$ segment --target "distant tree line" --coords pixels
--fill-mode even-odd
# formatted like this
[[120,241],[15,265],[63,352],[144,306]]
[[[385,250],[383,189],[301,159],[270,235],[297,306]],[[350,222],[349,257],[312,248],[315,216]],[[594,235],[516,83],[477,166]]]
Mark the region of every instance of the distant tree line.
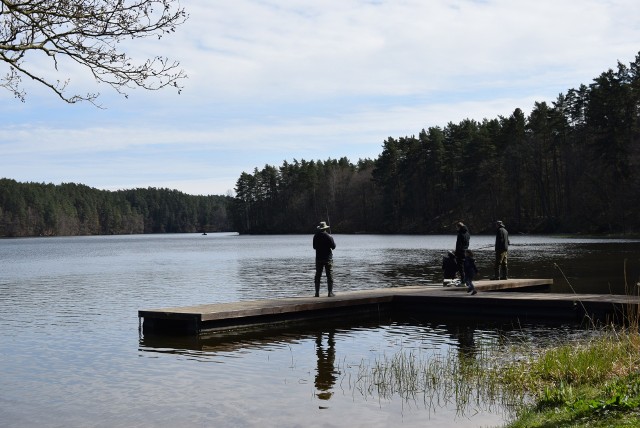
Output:
[[255,169],[253,174],[242,173],[236,184],[236,195],[233,207],[233,216],[235,228],[239,233],[294,233],[309,232],[317,221],[325,220],[342,232],[356,232],[360,231],[377,232],[382,231],[376,222],[381,218],[378,212],[383,203],[377,184],[371,179],[375,163],[370,160],[361,160],[354,166],[346,157],[338,160],[286,162],[279,168],[267,165],[261,170]]
[[337,160],[284,162],[280,167],[269,166],[242,174],[237,182],[233,211],[234,228],[241,233],[308,233],[318,220],[329,220],[334,232],[431,233],[452,232],[452,222],[462,218],[475,232],[490,231],[494,220],[504,220],[510,231],[532,233],[568,232],[603,233],[640,232],[640,53],[629,67],[618,62],[617,69],[604,72],[590,84],[560,94],[552,105],[537,101],[528,117],[518,107],[510,116],[480,121],[468,120],[423,130],[416,136],[386,139],[378,159],[360,160],[355,165],[345,158]]
[[119,191],[105,191],[78,184],[69,183],[58,185],[34,183],[20,183],[10,179],[0,179],[0,236],[15,237],[30,236],[123,234],[223,231],[233,230],[227,214],[228,196],[192,196],[174,190],[149,188]]
[[9,179],[0,179],[0,236],[66,235],[235,231],[242,233],[309,233],[321,219],[329,222],[334,233],[453,233],[452,223],[463,219],[474,233],[491,232],[496,219],[504,220],[510,232],[535,233],[640,233],[640,53],[628,67],[618,62],[617,70],[607,70],[589,84],[559,95],[554,103],[537,102],[528,117],[518,107],[510,116],[481,121],[468,120],[421,130],[418,135],[385,139],[378,159],[361,159],[355,164],[346,158],[290,162],[242,173],[237,181],[234,196],[192,196],[174,190],[150,188],[109,192],[74,184],[19,183]]

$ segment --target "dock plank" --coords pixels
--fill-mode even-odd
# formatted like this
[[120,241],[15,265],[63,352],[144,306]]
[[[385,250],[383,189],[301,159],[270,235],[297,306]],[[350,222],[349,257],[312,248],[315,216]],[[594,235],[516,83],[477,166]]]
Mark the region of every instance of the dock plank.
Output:
[[[535,289],[552,285],[553,279],[512,279],[495,281],[473,281],[479,294],[471,296],[464,292],[467,287],[450,287],[415,285],[367,290],[361,290],[338,293],[335,297],[314,297],[310,296],[195,305],[191,306],[140,310],[137,315],[144,320],[143,331],[156,334],[179,331],[193,334],[204,330],[227,329],[250,325],[265,324],[290,320],[332,316],[360,311],[370,311],[401,306],[407,310],[456,313],[472,313],[483,316],[542,316],[549,312],[549,317],[587,315],[609,316],[624,311],[624,306],[640,304],[640,298],[631,296],[588,294],[559,294],[544,292],[515,292],[514,290]],[[557,315],[554,311],[564,312]]]

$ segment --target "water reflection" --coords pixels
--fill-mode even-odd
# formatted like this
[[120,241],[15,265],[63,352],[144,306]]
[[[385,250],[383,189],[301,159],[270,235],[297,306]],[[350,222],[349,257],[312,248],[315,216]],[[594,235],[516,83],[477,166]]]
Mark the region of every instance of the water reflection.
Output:
[[447,327],[449,334],[456,340],[458,345],[457,347],[459,358],[461,361],[474,359],[478,353],[478,349],[475,340],[475,327],[470,325],[453,325]]
[[[204,356],[241,351],[288,347],[313,339],[319,361],[322,353],[322,360],[326,361],[330,359],[335,360],[335,352],[336,334],[346,335],[355,334],[364,330],[380,328],[381,325],[391,323],[391,315],[384,312],[379,312],[380,317],[372,321],[369,316],[362,315],[315,320],[314,322],[306,321],[258,326],[241,329],[203,331],[198,335],[190,335],[171,336],[139,333],[139,352],[154,352],[179,354],[184,353],[193,354],[195,350]],[[319,362],[318,366],[329,367]],[[333,377],[336,371],[332,368]],[[322,378],[328,377],[322,374]]]
[[[534,347],[583,339],[593,333],[572,324],[557,325],[531,324],[522,325],[515,321],[483,322],[480,326],[476,320],[409,314],[383,313],[375,322],[365,317],[346,317],[276,325],[264,328],[210,332],[194,337],[155,337],[150,335],[140,336],[139,349],[141,356],[151,356],[157,353],[182,356],[192,361],[221,363],[221,372],[216,375],[216,383],[233,385],[226,377],[240,377],[242,382],[258,390],[270,390],[269,396],[261,399],[271,404],[285,397],[303,408],[312,403],[336,423],[351,414],[354,408],[366,415],[369,402],[374,399],[381,412],[400,413],[407,426],[420,426],[421,412],[439,427],[478,426],[479,420],[496,427],[510,419],[522,398],[503,395],[488,386],[460,378],[469,370],[488,370],[488,365],[508,364],[527,356],[516,351],[529,351]],[[278,396],[280,376],[292,378]],[[268,355],[269,365],[259,364],[262,355]],[[314,397],[310,404],[300,397]],[[413,368],[420,369],[411,375]]]
[[315,378],[315,384],[318,398],[322,400],[329,400],[333,394],[332,391],[336,381],[335,356],[335,330],[328,330],[327,336],[326,347],[323,344],[323,338],[324,334],[321,332],[316,332],[316,340],[317,368]]

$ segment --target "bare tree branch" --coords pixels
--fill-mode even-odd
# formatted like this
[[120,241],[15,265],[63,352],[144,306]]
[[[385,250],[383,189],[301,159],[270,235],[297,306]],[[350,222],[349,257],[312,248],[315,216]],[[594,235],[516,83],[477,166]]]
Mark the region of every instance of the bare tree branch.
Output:
[[0,86],[12,92],[15,97],[24,102],[26,94],[21,88],[22,77],[26,76],[50,89],[63,100],[69,103],[88,101],[95,104],[100,93],[88,93],[83,95],[67,93],[69,81],[50,81],[47,75],[30,68],[26,59],[42,55],[49,60],[52,68],[58,71],[59,59],[67,58],[87,69],[98,83],[105,83],[126,97],[127,89],[138,87],[149,90],[156,90],[170,86],[181,92],[180,81],[187,77],[177,62],[160,55],[138,64],[124,52],[120,43],[125,40],[153,37],[160,39],[165,35],[172,32],[187,19],[187,15],[175,0],[24,0],[20,1],[0,0],[0,61],[6,63],[9,69],[5,76],[0,79]]

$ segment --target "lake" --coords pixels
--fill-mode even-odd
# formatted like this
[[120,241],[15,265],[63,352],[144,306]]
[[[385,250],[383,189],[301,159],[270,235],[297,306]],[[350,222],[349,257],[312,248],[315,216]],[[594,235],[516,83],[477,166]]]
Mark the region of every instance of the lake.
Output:
[[[457,427],[498,426],[509,417],[509,409],[494,403],[475,403],[463,408],[443,391],[411,398],[373,393],[359,380],[364,368],[403,352],[428,358],[456,358],[483,344],[508,348],[511,343],[532,343],[540,346],[554,340],[573,340],[587,334],[571,324],[558,326],[497,324],[480,320],[386,319],[339,319],[279,329],[182,338],[145,338],[139,331],[138,309],[309,295],[313,294],[313,263],[312,236],[243,236],[211,233],[197,234],[0,239],[0,374],[0,419],[4,427],[77,427],[270,426],[381,427],[391,425]],[[617,239],[577,239],[548,236],[512,236],[510,252],[510,277],[554,277],[554,293],[622,293],[637,282],[640,262],[640,241]],[[340,235],[336,236],[334,292],[406,285],[441,286],[441,258],[455,244],[455,236]],[[471,236],[481,279],[492,276],[492,236]]]

